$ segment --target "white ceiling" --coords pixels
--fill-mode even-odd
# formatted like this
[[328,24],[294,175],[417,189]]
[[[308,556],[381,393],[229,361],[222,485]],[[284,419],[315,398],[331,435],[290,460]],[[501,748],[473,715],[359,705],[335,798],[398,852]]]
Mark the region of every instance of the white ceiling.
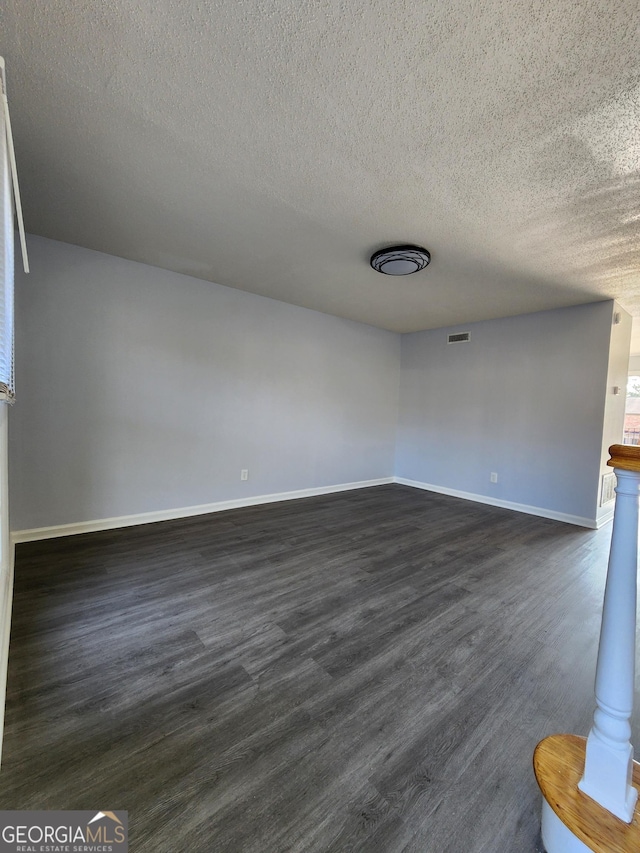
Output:
[[[637,0],[393,0],[109,0],[4,0],[0,17],[0,53],[6,57],[10,103],[28,231],[398,331],[413,331],[612,297],[640,317],[640,7]],[[416,242],[431,250],[433,263],[422,273],[400,279],[377,274],[367,266],[371,251],[395,242]]]

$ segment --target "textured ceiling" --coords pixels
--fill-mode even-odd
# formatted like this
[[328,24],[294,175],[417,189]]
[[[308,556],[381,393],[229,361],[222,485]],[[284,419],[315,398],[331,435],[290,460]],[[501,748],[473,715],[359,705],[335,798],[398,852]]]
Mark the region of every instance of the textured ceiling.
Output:
[[[27,230],[397,331],[412,331],[613,297],[640,317],[640,13],[637,0],[482,0],[261,0],[109,0],[3,0],[0,15],[0,52],[5,58]],[[381,276],[367,266],[371,251],[394,242],[418,242],[432,251],[432,264],[422,273],[404,278]]]

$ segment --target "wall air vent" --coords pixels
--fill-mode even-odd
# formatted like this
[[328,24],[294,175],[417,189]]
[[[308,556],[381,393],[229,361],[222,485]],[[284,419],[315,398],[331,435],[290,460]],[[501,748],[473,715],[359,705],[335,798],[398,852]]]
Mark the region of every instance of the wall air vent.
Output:
[[615,493],[616,477],[613,472],[609,472],[602,475],[602,482],[600,506],[602,506],[615,499]]
[[463,332],[459,333],[449,334],[447,342],[448,344],[466,342],[470,342],[470,332]]

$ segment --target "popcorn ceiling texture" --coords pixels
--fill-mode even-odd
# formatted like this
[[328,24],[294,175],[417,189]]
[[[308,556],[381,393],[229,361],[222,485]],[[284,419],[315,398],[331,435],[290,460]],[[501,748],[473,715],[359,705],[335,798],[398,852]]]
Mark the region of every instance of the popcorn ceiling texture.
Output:
[[[633,314],[640,316],[640,11],[637,0],[482,0],[393,0],[282,0],[209,2],[189,0],[5,0],[0,15],[0,51],[6,58],[10,101],[28,231],[394,330],[414,331],[614,297]],[[423,273],[407,278],[387,278],[370,270],[367,259],[374,250],[396,241],[423,244],[432,251],[432,265]]]

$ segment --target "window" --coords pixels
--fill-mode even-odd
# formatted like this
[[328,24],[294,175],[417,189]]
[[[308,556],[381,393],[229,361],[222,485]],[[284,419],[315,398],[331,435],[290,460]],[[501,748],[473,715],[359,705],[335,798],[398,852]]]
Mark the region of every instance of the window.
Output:
[[0,272],[0,401],[12,401],[14,393],[13,362],[14,283],[14,237],[11,182],[5,112],[3,108],[0,112]]

